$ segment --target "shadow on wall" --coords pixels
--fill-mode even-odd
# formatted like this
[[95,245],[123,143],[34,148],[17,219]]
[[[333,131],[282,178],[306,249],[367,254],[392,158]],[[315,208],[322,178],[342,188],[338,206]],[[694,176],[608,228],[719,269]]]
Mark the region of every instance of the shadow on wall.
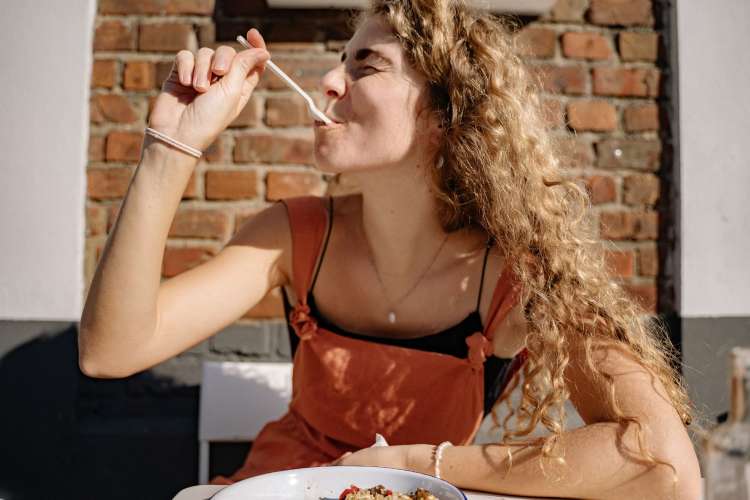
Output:
[[[5,352],[0,359],[0,441],[3,451],[0,455],[0,499],[9,500],[53,498],[88,499],[169,499],[181,489],[197,482],[197,445],[198,385],[189,385],[148,371],[125,379],[107,380],[90,379],[80,373],[77,362],[76,325],[61,323],[59,330],[42,334]],[[195,358],[186,369],[200,371],[200,358]]]

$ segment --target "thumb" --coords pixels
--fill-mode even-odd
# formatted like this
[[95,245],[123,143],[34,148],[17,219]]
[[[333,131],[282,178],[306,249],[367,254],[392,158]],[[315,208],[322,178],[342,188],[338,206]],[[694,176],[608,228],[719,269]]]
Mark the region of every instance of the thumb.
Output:
[[[254,70],[263,68],[263,63],[270,59],[270,54],[266,49],[257,48],[244,50],[238,53],[235,57],[228,73],[221,81],[226,83],[231,89],[240,89],[245,82]],[[251,76],[254,79],[253,86],[257,84],[260,75],[255,74]]]

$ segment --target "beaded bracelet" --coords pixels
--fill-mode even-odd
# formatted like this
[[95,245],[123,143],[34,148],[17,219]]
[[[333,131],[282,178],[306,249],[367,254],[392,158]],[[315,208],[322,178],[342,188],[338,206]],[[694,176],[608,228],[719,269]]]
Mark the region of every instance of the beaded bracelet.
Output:
[[156,130],[146,126],[145,133],[161,140],[166,143],[171,145],[180,150],[197,158],[201,158],[202,154],[201,151],[184,144]]
[[446,441],[441,443],[433,448],[433,457],[435,464],[435,474],[434,474],[436,478],[441,479],[440,474],[440,462],[443,453],[446,448],[450,446],[453,446],[451,442]]

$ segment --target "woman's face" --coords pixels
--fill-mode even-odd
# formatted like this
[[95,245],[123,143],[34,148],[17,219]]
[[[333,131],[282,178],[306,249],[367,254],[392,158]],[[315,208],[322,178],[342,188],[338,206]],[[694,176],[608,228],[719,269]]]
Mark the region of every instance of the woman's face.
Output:
[[328,173],[342,173],[424,162],[427,133],[430,128],[424,125],[424,120],[417,121],[417,115],[424,100],[422,96],[426,91],[425,79],[409,66],[403,55],[400,45],[387,26],[379,17],[368,17],[342,51],[342,62],[323,77],[322,88],[328,100],[324,113],[338,124],[325,125],[318,121],[315,126],[315,158],[318,168]]

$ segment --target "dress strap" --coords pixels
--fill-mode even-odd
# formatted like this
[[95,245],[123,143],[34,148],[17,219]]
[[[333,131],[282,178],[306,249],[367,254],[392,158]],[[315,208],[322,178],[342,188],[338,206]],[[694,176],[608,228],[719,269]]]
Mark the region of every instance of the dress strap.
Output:
[[512,272],[512,263],[508,263],[502,273],[497,282],[494,292],[485,329],[484,335],[488,340],[492,339],[497,328],[517,303],[519,297],[520,287]]
[[488,258],[489,252],[491,247],[492,239],[490,238],[487,243],[484,258],[481,275],[479,288],[475,310],[479,313],[481,303],[483,287],[484,280],[486,269],[486,265]]
[[292,277],[294,290],[298,301],[306,304],[308,292],[324,238],[327,232],[327,226],[329,219],[326,199],[312,196],[305,196],[286,199],[282,200],[287,209],[292,237]]

